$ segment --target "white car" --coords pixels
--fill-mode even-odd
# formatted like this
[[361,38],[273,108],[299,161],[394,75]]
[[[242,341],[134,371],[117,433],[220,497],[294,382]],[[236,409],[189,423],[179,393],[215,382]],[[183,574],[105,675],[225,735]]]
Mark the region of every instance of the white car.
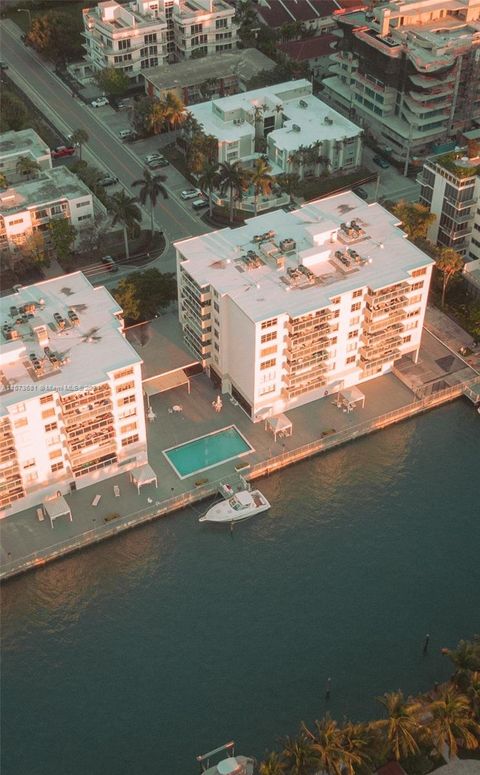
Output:
[[91,102],[91,106],[96,108],[98,107],[102,107],[108,105],[109,105],[109,101],[107,97],[103,96],[96,99]]
[[192,189],[184,190],[180,193],[180,197],[184,200],[188,200],[193,199],[199,197],[202,193],[200,189],[196,188]]
[[192,208],[195,210],[199,210],[209,206],[209,204],[208,200],[202,197],[201,198],[195,199],[192,203]]
[[155,152],[144,157],[144,160],[147,164],[151,162],[159,160],[164,158],[162,154]]

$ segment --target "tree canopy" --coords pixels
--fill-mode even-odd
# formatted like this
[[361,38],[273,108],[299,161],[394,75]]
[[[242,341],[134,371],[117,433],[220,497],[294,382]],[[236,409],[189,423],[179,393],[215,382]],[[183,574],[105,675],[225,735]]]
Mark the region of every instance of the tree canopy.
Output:
[[154,318],[160,310],[166,308],[176,297],[176,281],[174,273],[162,273],[153,268],[142,272],[135,272],[121,279],[113,294],[116,300],[122,308],[127,321],[140,322]]
[[71,252],[77,233],[76,228],[65,218],[51,220],[48,225],[51,243],[57,257],[60,261],[67,260],[70,256]]
[[429,226],[435,222],[436,218],[435,214],[430,212],[429,208],[422,204],[416,202],[412,203],[401,200],[393,206],[392,211],[395,216],[402,222],[402,227],[412,241],[419,239],[426,239]]
[[82,56],[81,35],[81,24],[70,14],[55,10],[50,10],[43,14],[33,18],[31,28],[26,37],[26,42],[43,56],[58,65]]
[[119,97],[125,94],[129,87],[130,81],[128,77],[121,70],[111,67],[107,67],[95,74],[95,80],[100,89],[109,97]]

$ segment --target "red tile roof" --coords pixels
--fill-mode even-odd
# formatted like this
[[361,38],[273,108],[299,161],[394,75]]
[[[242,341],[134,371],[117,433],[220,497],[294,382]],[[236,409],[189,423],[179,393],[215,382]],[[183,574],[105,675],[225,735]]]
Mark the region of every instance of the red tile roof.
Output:
[[[324,18],[330,16],[336,10],[342,7],[343,0],[267,0],[268,5],[256,5],[257,16],[267,25],[272,28],[277,28],[283,25],[299,21],[307,22],[312,21],[320,17]],[[354,0],[346,0],[346,2],[351,2]]]
[[318,57],[327,56],[332,53],[340,38],[332,34],[324,34],[319,36],[296,41],[290,41],[278,44],[278,48],[283,52],[291,59],[297,61],[303,61]]

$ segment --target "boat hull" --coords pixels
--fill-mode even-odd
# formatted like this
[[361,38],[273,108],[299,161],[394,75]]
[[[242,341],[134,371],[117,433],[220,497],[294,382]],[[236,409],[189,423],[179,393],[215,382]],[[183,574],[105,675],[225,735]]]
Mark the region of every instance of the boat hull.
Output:
[[270,504],[262,494],[258,490],[251,493],[254,502],[251,507],[244,508],[240,511],[236,511],[230,507],[228,501],[215,505],[203,516],[199,520],[200,523],[222,524],[230,524],[243,521],[263,512],[271,508]]

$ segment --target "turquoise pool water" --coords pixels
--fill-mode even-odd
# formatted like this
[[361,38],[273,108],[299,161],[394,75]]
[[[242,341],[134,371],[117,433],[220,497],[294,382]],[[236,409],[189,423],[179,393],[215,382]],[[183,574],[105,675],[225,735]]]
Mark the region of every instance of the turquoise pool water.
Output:
[[178,475],[182,479],[195,473],[199,473],[217,465],[253,451],[251,446],[234,425],[214,433],[203,436],[173,448],[167,449],[163,453]]

